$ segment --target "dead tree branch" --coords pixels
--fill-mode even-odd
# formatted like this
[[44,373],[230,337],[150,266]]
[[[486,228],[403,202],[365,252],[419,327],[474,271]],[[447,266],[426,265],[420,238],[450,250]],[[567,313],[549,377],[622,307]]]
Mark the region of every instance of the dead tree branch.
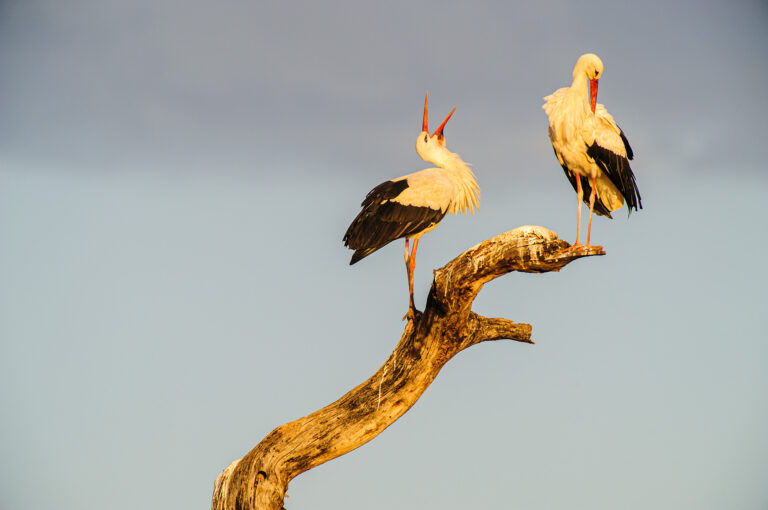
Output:
[[335,402],[307,416],[276,428],[245,456],[229,465],[216,479],[212,504],[213,510],[280,510],[289,483],[295,476],[327,461],[349,452],[374,438],[409,409],[433,381],[445,363],[462,350],[483,341],[508,339],[531,344],[531,325],[514,322],[508,319],[483,317],[471,311],[473,301],[486,282],[513,271],[535,273],[557,271],[579,257],[605,254],[598,248],[562,251],[570,246],[553,232],[541,227],[525,226],[493,237],[469,249],[436,271],[424,312],[408,323],[396,348],[376,373]]

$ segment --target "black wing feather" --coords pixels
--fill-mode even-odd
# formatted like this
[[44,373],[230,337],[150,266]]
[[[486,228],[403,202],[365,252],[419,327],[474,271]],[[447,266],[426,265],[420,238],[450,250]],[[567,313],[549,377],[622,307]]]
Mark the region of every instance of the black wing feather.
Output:
[[632,161],[633,157],[633,152],[629,144],[628,140],[622,130],[619,127],[619,133],[627,154],[627,159]]
[[595,142],[591,145],[587,147],[587,155],[593,158],[606,175],[619,191],[626,203],[629,211],[642,209],[641,197],[632,171],[629,162],[633,155],[632,151],[625,137],[621,131],[621,137],[627,151],[627,157],[619,155],[610,150],[600,146]]
[[447,212],[430,208],[400,204],[395,200],[408,186],[407,179],[397,181],[387,181],[377,186],[369,192],[362,204],[363,208],[348,228],[343,238],[344,245],[355,251],[349,264],[353,264],[396,239],[413,236],[441,221]]

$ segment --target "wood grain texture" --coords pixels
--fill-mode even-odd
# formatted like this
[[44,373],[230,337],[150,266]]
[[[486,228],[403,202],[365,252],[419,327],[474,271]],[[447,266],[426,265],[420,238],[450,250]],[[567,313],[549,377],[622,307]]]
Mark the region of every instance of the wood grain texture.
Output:
[[508,339],[531,344],[531,325],[514,322],[508,319],[483,317],[471,311],[472,303],[485,283],[513,271],[536,273],[557,271],[577,258],[605,253],[595,248],[563,251],[570,246],[553,232],[541,227],[525,226],[493,237],[469,249],[435,272],[425,310],[407,323],[399,343],[384,364],[368,379],[331,404],[309,415],[276,428],[242,458],[230,464],[216,479],[212,503],[213,510],[280,510],[290,481],[297,475],[327,461],[345,454],[371,440],[411,408],[435,378],[445,363],[462,350],[483,341]]

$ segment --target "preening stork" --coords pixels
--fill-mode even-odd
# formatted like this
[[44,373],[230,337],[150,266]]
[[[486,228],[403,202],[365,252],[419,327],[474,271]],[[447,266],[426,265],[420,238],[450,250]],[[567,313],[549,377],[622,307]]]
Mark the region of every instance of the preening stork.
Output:
[[[405,262],[408,276],[409,298],[409,316],[413,316],[415,309],[413,294],[413,278],[416,252],[420,237],[435,228],[447,213],[473,213],[479,205],[480,191],[474,175],[468,165],[456,154],[449,151],[445,146],[444,128],[456,108],[450,113],[430,137],[428,126],[428,94],[425,99],[422,130],[416,141],[416,151],[422,159],[437,166],[403,176],[381,183],[368,193],[361,205],[362,209],[347,230],[343,238],[344,245],[355,251],[349,264],[355,263],[396,239],[405,238]],[[409,240],[413,240],[413,247],[409,254]]]
[[547,102],[542,106],[549,118],[549,134],[556,156],[564,171],[577,193],[579,206],[576,241],[571,249],[580,247],[581,200],[589,205],[590,213],[586,247],[590,246],[592,212],[612,218],[610,212],[619,209],[626,200],[628,211],[642,209],[641,198],[629,162],[633,157],[633,152],[624,134],[602,104],[596,104],[599,77],[603,71],[603,63],[596,54],[584,54],[578,60],[573,70],[573,81],[570,87],[562,88],[543,99]]

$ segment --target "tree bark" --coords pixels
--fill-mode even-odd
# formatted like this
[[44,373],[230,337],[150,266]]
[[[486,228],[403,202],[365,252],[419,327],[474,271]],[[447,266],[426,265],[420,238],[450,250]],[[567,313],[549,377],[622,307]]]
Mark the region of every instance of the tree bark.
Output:
[[215,480],[212,510],[280,510],[290,481],[301,473],[350,451],[371,440],[410,409],[435,378],[445,363],[462,350],[483,341],[509,339],[531,344],[531,325],[514,322],[508,319],[483,317],[471,311],[473,301],[486,282],[513,271],[536,273],[557,271],[579,257],[605,254],[599,246],[565,251],[570,245],[543,227],[524,226],[488,239],[469,249],[436,271],[424,311],[408,322],[396,348],[376,373],[335,402],[305,417],[277,427],[244,457],[231,463]]

